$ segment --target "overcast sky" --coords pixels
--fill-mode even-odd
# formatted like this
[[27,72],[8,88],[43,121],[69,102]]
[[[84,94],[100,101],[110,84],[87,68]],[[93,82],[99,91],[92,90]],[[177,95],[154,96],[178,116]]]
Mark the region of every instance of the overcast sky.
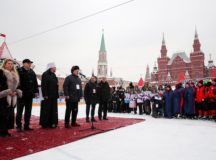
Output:
[[7,42],[12,55],[18,59],[30,58],[36,66],[36,71],[40,73],[44,71],[48,62],[54,61],[57,65],[58,70],[63,73],[69,73],[72,65],[79,65],[84,73],[89,77],[93,69],[97,70],[98,53],[100,45],[102,30],[104,28],[105,41],[106,45],[108,61],[108,67],[113,69],[113,76],[118,77],[122,77],[127,80],[138,81],[141,75],[145,76],[146,65],[149,64],[151,71],[155,60],[160,54],[160,50],[162,38],[162,33],[164,32],[169,56],[178,51],[185,51],[188,56],[192,50],[195,28],[197,26],[201,47],[205,54],[206,64],[210,53],[216,62],[216,0],[136,0],[123,6],[114,9],[95,16],[33,38],[17,43],[11,43],[31,35],[77,19],[107,8],[114,6],[128,0],[18,0],[0,0],[0,32],[7,35]]

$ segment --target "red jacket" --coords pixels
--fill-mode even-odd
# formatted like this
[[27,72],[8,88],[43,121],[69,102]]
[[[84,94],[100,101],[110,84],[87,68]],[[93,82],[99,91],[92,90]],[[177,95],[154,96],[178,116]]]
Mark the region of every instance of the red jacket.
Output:
[[195,98],[196,102],[203,102],[206,97],[205,94],[205,87],[203,86],[201,87],[197,87],[196,90],[196,97]]
[[216,102],[216,94],[213,92],[216,92],[216,85],[211,85],[209,88],[208,93],[209,94],[207,94],[209,99],[211,100],[209,101]]

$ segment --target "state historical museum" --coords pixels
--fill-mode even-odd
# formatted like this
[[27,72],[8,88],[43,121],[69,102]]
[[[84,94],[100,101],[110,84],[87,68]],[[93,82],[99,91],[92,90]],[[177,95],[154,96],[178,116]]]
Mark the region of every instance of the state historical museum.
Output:
[[170,59],[167,55],[167,50],[164,38],[164,35],[163,37],[162,44],[160,52],[161,54],[159,58],[157,60],[158,67],[154,66],[153,71],[151,74],[151,82],[160,83],[158,84],[165,83],[175,83],[180,81],[184,79],[185,80],[197,80],[209,78],[213,78],[215,75],[216,68],[213,63],[213,59],[212,61],[210,58],[208,66],[205,66],[204,62],[205,56],[203,52],[201,50],[201,45],[198,36],[197,31],[195,31],[195,34],[193,46],[193,52],[190,53],[190,57],[187,56],[185,52],[178,52],[173,54],[171,58]]

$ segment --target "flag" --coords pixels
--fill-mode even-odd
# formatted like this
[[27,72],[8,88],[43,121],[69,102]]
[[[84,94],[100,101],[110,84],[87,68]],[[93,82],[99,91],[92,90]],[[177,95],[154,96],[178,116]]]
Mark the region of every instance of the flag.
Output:
[[138,87],[141,87],[139,88],[143,87],[144,83],[143,79],[141,77],[138,83]]
[[179,74],[178,83],[185,80],[185,74],[182,72]]
[[6,38],[6,35],[1,33],[0,32],[0,36]]

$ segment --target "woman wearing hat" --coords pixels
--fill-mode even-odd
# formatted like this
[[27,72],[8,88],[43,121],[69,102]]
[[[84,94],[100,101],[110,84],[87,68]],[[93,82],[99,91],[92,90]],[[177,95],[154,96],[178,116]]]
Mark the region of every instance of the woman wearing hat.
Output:
[[56,71],[56,67],[55,63],[49,63],[47,66],[47,70],[43,73],[42,78],[41,84],[42,92],[44,99],[41,104],[40,124],[43,128],[47,128],[48,127],[52,128],[56,128],[58,123],[58,114],[57,101],[59,97],[58,88],[58,80],[55,73]]

